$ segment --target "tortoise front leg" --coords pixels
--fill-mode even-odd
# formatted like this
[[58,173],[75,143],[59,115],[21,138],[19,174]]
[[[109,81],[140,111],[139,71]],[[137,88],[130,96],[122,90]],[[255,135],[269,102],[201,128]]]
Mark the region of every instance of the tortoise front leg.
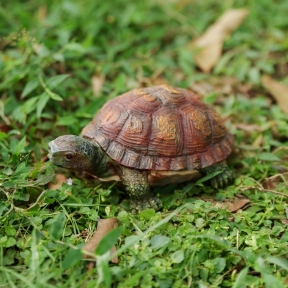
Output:
[[227,166],[226,161],[223,161],[221,162],[204,168],[200,171],[207,175],[217,171],[221,171],[221,173],[220,173],[209,180],[212,187],[216,189],[224,187],[234,181],[235,177],[234,171]]
[[152,194],[150,190],[150,186],[148,180],[148,174],[146,170],[142,171],[135,169],[130,169],[126,167],[121,166],[116,170],[118,170],[119,176],[122,182],[125,186],[127,192],[131,199],[131,204],[132,212],[140,211],[145,209],[152,208],[158,210],[161,206],[161,202],[157,197]]

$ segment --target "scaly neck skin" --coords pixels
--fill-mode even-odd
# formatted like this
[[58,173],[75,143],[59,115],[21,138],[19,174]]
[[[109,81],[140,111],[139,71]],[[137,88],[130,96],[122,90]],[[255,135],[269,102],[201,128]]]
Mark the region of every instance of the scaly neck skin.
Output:
[[102,177],[108,177],[113,175],[114,174],[110,167],[109,163],[111,162],[111,158],[103,151],[101,147],[96,144],[92,144],[91,142],[85,139],[79,137],[79,141],[83,142],[78,146],[82,153],[88,158],[91,165],[89,171],[87,171],[101,178]]
[[112,160],[102,149],[99,145],[81,137],[74,135],[63,135],[50,142],[48,145],[49,149],[49,157],[53,164],[64,168],[81,171],[85,171],[90,173],[99,177],[108,177],[114,175]]
[[100,178],[103,178],[108,177],[114,175],[114,174],[109,164],[110,163],[112,162],[110,157],[98,146],[98,147],[94,145],[92,146],[97,147],[93,149],[97,149],[97,153],[95,153],[91,160],[91,169],[92,174],[96,175]]

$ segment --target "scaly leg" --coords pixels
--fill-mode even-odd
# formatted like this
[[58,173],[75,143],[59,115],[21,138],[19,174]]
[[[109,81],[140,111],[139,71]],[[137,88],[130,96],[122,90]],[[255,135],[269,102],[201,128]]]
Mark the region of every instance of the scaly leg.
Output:
[[131,199],[131,204],[132,212],[144,210],[149,208],[153,208],[157,211],[161,206],[161,202],[157,196],[152,195],[149,184],[148,179],[148,175],[147,171],[139,171],[141,170],[126,168],[128,167],[119,166],[118,171],[120,178],[122,182],[125,186],[125,188],[129,195]]
[[206,175],[217,171],[221,171],[222,173],[219,174],[210,179],[210,185],[215,189],[221,188],[226,186],[231,183],[235,179],[235,175],[233,170],[232,170],[227,166],[226,161],[222,161],[222,162],[206,167],[202,169],[201,170],[202,173],[206,174]]

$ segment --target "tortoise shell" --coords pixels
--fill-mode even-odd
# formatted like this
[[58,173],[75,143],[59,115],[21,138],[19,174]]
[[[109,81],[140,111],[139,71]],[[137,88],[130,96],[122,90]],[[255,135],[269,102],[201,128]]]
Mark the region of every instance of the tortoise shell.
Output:
[[93,142],[96,141],[109,156],[122,165],[138,169],[159,170],[184,170],[201,169],[226,159],[233,149],[234,138],[226,129],[221,118],[213,108],[203,103],[200,97],[191,91],[164,85],[146,88],[134,89],[107,102],[94,118],[82,131],[81,136]]

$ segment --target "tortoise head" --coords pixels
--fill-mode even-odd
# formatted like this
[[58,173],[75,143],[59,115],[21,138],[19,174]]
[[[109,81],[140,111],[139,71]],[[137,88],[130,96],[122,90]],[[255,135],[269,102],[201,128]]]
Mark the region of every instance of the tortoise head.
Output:
[[52,141],[48,143],[49,151],[48,157],[54,165],[69,169],[80,170],[90,172],[92,171],[93,160],[99,151],[98,147],[93,144],[89,141],[81,137],[73,135],[65,135],[59,137]]

